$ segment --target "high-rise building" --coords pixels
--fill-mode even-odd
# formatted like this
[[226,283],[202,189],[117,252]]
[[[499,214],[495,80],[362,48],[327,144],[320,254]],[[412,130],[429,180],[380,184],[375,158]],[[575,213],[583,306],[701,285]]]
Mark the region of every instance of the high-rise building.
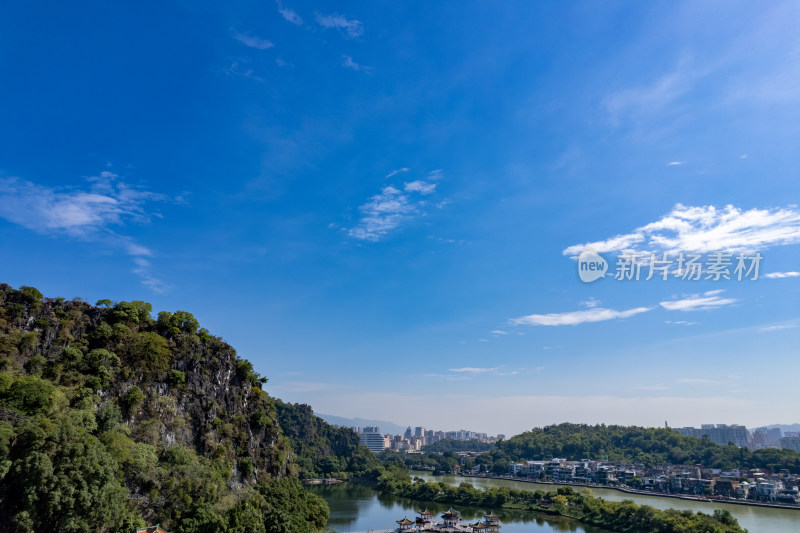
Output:
[[788,436],[779,438],[780,447],[783,449],[794,450],[792,451],[800,452],[800,437],[794,436]]
[[730,442],[739,447],[746,447],[748,444],[748,437],[749,433],[746,427],[741,425],[713,424],[703,424],[700,429],[691,427],[677,428],[674,430],[684,435],[699,438],[707,438],[713,442],[722,445],[726,445]]
[[386,447],[386,443],[384,437],[380,432],[379,426],[368,426],[363,429],[359,436],[362,445],[364,445],[374,453],[381,453]]

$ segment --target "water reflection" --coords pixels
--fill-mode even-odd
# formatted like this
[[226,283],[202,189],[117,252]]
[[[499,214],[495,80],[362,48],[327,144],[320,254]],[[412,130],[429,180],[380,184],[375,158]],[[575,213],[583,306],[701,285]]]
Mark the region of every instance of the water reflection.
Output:
[[[438,516],[448,509],[450,505],[430,501],[425,502],[379,493],[372,484],[361,483],[347,483],[331,486],[312,486],[308,488],[323,497],[329,504],[331,511],[328,527],[338,532],[352,532],[394,528],[396,520],[401,519],[405,516],[413,520],[419,511],[426,507]],[[545,533],[552,532],[605,533],[606,530],[583,525],[573,520],[528,512],[504,509],[488,509],[459,505],[453,505],[461,514],[464,519],[474,521],[483,517],[486,512],[493,511],[497,513],[502,524],[501,533],[521,533],[526,532]]]
[[[738,520],[741,527],[745,528],[751,533],[776,533],[789,532],[796,533],[800,531],[800,509],[779,509],[753,506],[686,500],[656,496],[625,493],[616,490],[591,487],[594,496],[610,501],[631,500],[640,505],[647,505],[662,510],[670,508],[681,510],[701,511],[708,514],[713,514],[714,509],[726,509]],[[457,486],[464,481],[480,489],[495,487],[501,487],[532,491],[539,489],[545,491],[553,491],[557,489],[552,485],[486,478],[468,478],[448,476],[432,476],[428,473],[415,474],[424,479],[451,484]]]

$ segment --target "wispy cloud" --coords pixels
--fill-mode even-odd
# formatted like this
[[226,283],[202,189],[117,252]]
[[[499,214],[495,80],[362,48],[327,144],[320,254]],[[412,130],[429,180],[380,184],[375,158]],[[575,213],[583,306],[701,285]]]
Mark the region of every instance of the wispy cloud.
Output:
[[518,370],[508,370],[503,367],[464,367],[460,368],[454,368],[448,369],[448,371],[465,376],[494,375],[502,377],[512,376],[520,374]]
[[784,324],[782,325],[776,325],[763,327],[758,329],[758,332],[769,332],[795,328],[798,326],[793,324]]
[[423,374],[423,377],[434,379],[440,381],[446,381],[450,382],[457,381],[465,381],[473,379],[468,375],[439,374],[431,373]]
[[40,234],[63,235],[120,249],[134,258],[135,271],[145,285],[158,292],[164,289],[165,285],[151,274],[149,257],[154,253],[148,248],[137,243],[131,238],[114,230],[130,222],[142,224],[159,215],[150,213],[144,209],[147,203],[166,200],[166,196],[132,187],[126,184],[114,172],[104,171],[98,175],[87,178],[88,188],[51,188],[13,177],[0,179],[0,217]]
[[261,50],[265,50],[274,47],[274,45],[271,41],[255,36],[251,35],[248,33],[240,33],[236,32],[238,33],[234,33],[234,38],[238,41],[248,47],[257,49]]
[[680,383],[689,384],[717,384],[718,381],[708,379],[700,378],[680,378],[675,381]]
[[316,13],[316,19],[320,26],[327,28],[334,28],[340,30],[349,38],[354,38],[363,34],[363,26],[360,21],[353,19],[348,19],[341,15],[335,13],[330,15],[323,15]]
[[342,61],[341,65],[345,68],[355,71],[363,71],[367,72],[371,70],[371,67],[369,67],[356,63],[351,56],[347,55],[342,55]]
[[793,206],[787,208],[742,210],[729,205],[722,208],[711,206],[694,207],[677,204],[672,211],[657,221],[635,229],[630,233],[617,235],[605,240],[575,245],[562,250],[564,255],[576,256],[587,249],[600,253],[609,252],[636,251],[695,252],[700,253],[722,250],[730,252],[750,252],[776,246],[800,243],[800,210]]
[[279,13],[283,16],[283,18],[293,24],[299,26],[303,26],[303,20],[295,11],[284,6],[279,0],[277,3]]
[[561,313],[539,314],[534,314],[510,320],[513,325],[550,326],[577,325],[584,323],[598,322],[617,319],[623,319],[652,310],[652,307],[638,307],[632,309],[620,311],[602,308],[596,308],[585,310]]
[[408,187],[412,184],[405,184],[404,192],[391,185],[383,187],[380,193],[371,198],[358,209],[363,214],[356,225],[347,231],[352,238],[368,241],[378,241],[405,222],[417,216],[424,215],[424,209],[428,206],[423,200],[413,198],[417,195],[427,195],[435,192],[435,184],[433,188],[426,187],[425,182],[411,182],[422,184]]
[[733,298],[722,298],[718,295],[724,291],[718,290],[705,292],[703,295],[695,294],[685,298],[661,302],[660,305],[664,308],[671,311],[686,311],[705,310],[718,308],[722,306],[730,305],[738,301]]
[[385,186],[379,194],[374,196],[366,203],[359,208],[363,215],[358,224],[348,231],[350,236],[361,240],[377,241],[399,226],[401,222],[415,212],[416,208],[410,203],[408,196],[403,194],[393,186]]
[[238,59],[234,59],[228,67],[224,71],[226,75],[236,78],[244,78],[263,83],[264,79],[254,73],[254,69],[246,67],[250,60],[240,58]]
[[794,271],[788,272],[777,272],[765,274],[764,277],[771,279],[780,279],[794,277],[800,277],[800,272]]
[[694,325],[698,324],[698,322],[690,321],[682,321],[684,320],[678,321],[670,321],[668,320],[664,322],[667,324],[676,325],[687,326]]
[[672,161],[667,163],[667,166],[678,166],[682,165],[682,162],[680,161]]
[[495,335],[508,335],[509,333],[505,331],[501,330],[494,330],[490,332]]
[[615,118],[621,115],[641,115],[655,113],[667,107],[690,90],[695,81],[699,78],[700,74],[689,69],[689,64],[688,60],[682,60],[673,71],[666,73],[650,84],[620,90],[607,96],[603,102],[607,111]]
[[428,174],[428,179],[430,180],[434,180],[434,181],[442,179],[444,175],[444,170],[442,169],[437,169],[430,171]]
[[416,180],[408,183],[405,183],[404,186],[405,191],[410,192],[417,192],[423,195],[426,195],[434,193],[437,185],[420,180]]
[[580,302],[580,306],[581,305],[588,308],[594,308],[598,307],[601,302],[601,301],[594,298],[595,297],[590,297],[588,300]]
[[404,167],[402,168],[396,169],[391,171],[384,177],[388,178],[386,179],[391,178],[400,173],[404,173],[409,172],[410,168]]

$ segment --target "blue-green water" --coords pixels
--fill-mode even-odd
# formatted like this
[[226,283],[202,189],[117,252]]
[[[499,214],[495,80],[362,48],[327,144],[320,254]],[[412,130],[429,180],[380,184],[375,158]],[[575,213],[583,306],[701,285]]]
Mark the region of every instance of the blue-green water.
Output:
[[[423,503],[390,495],[380,494],[370,486],[358,483],[347,483],[333,486],[313,486],[308,488],[323,497],[329,504],[331,511],[328,527],[338,533],[363,532],[374,530],[390,529],[396,527],[395,521],[407,517],[412,520],[417,516],[417,511],[426,507],[437,515],[441,515],[450,506],[431,502]],[[534,513],[503,510],[495,510],[502,524],[501,533],[539,533],[562,532],[589,533],[606,533],[606,530],[583,525],[573,520],[556,517],[538,515]],[[472,507],[455,506],[466,520],[475,520],[491,510]]]
[[[421,508],[428,507],[431,511],[440,514],[450,506],[431,502],[423,503],[390,495],[380,494],[371,486],[358,483],[348,483],[334,486],[313,486],[309,488],[325,498],[332,510],[328,526],[338,533],[362,532],[395,528],[395,522],[405,516],[413,520]],[[800,510],[778,509],[683,500],[671,498],[623,493],[615,490],[591,488],[594,495],[612,501],[631,500],[640,505],[648,505],[660,509],[673,508],[683,510],[701,511],[710,514],[717,508],[727,509],[751,533],[800,533]],[[539,515],[535,513],[494,509],[502,523],[501,533],[539,533],[560,532],[607,533],[602,529],[584,525],[572,520],[556,517]],[[506,480],[480,478],[434,477],[427,474],[418,474],[423,478],[457,485],[463,482],[468,482],[479,488],[502,487],[533,491],[538,490],[555,490],[554,486]],[[460,506],[457,508],[467,520],[476,519],[493,510]]]
[[[800,533],[800,509],[781,509],[753,506],[696,501],[654,496],[624,493],[619,491],[592,487],[592,494],[608,501],[632,500],[639,505],[647,505],[659,509],[673,508],[679,510],[701,511],[708,514],[713,514],[714,509],[726,509],[738,520],[741,527],[745,528],[751,533]],[[456,485],[467,482],[478,488],[501,487],[533,491],[537,490],[554,491],[557,487],[547,484],[541,484],[499,479],[454,477],[450,476],[432,476],[427,473],[416,474],[424,479]]]

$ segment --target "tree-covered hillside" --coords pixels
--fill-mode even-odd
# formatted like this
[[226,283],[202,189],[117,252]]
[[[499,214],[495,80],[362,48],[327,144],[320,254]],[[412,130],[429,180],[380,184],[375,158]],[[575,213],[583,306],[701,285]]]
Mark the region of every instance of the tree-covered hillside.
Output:
[[315,415],[309,405],[287,403],[276,400],[279,423],[285,435],[289,437],[295,453],[294,462],[298,469],[299,477],[310,477],[319,475],[343,478],[351,476],[377,478],[382,472],[381,462],[365,447],[361,446],[359,436],[349,428],[334,427]]
[[[99,301],[95,307],[78,299],[45,298],[33,287],[12,288],[0,283],[0,531],[132,531],[134,525],[157,522],[179,533],[217,531],[226,526],[231,531],[312,531],[325,526],[328,511],[325,502],[305,491],[293,475],[331,472],[324,458],[333,455],[337,471],[363,467],[357,437],[348,430],[336,430],[315,417],[308,406],[279,406],[262,388],[266,381],[224,341],[201,327],[188,311],[160,312],[155,319],[149,303]],[[313,432],[306,429],[310,417]]]
[[684,436],[670,429],[599,425],[594,426],[564,423],[531,430],[498,443],[493,451],[477,460],[489,466],[496,465],[501,466],[509,461],[544,459],[559,457],[571,460],[586,459],[600,459],[607,456],[609,460],[653,465],[665,463],[680,464],[700,464],[715,468],[764,468],[775,471],[785,468],[794,473],[800,473],[800,454],[794,451],[770,449],[753,451],[732,445],[722,446],[705,439]]
[[494,443],[483,442],[476,439],[462,440],[444,439],[422,447],[422,451],[439,453],[448,452],[484,452],[494,449]]

